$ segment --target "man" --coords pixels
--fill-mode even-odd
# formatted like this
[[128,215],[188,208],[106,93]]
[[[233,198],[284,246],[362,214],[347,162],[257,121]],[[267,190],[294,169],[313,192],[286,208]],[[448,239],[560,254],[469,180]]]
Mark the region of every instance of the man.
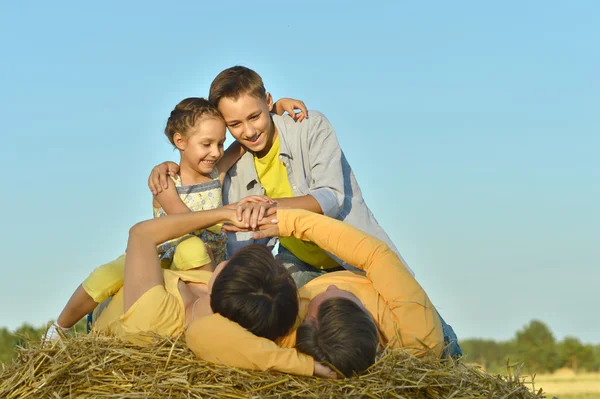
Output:
[[374,363],[377,351],[388,345],[393,348],[406,348],[418,356],[426,354],[458,356],[462,354],[453,331],[441,318],[422,288],[409,272],[399,257],[383,242],[345,223],[320,215],[302,210],[278,209],[274,219],[268,217],[260,231],[253,234],[256,239],[276,236],[291,237],[312,242],[343,260],[365,271],[366,276],[344,271],[325,274],[312,280],[298,291],[300,299],[299,318],[302,322],[289,334],[280,341],[281,348],[276,343],[258,337],[234,323],[217,314],[197,320],[190,326],[186,335],[187,344],[196,355],[205,360],[237,367],[262,370],[272,369],[300,375],[313,375],[313,360],[333,365],[344,376],[361,373]]

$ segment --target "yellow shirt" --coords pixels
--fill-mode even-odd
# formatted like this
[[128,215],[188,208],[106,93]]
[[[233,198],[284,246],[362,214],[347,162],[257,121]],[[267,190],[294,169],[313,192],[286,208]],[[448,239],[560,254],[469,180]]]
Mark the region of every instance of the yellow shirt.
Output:
[[[258,177],[265,190],[265,195],[272,198],[286,198],[295,197],[289,181],[286,166],[278,157],[280,150],[279,134],[277,134],[274,139],[273,146],[265,156],[261,158],[254,157],[254,163]],[[302,241],[293,237],[281,237],[279,243],[291,252],[299,259],[317,268],[323,269],[327,269],[339,266],[340,265],[324,251],[312,242]]]
[[186,326],[185,309],[178,286],[179,281],[209,284],[208,283],[213,272],[197,270],[181,271],[163,270],[164,284],[155,286],[147,291],[124,313],[123,296],[123,287],[117,292],[94,324],[93,330],[116,336],[137,344],[144,345],[151,344],[154,337],[147,334],[148,332],[169,337],[174,337],[184,332]]
[[[277,213],[280,236],[293,236],[302,240],[311,240],[324,249],[334,254],[344,261],[366,271],[366,277],[345,271],[325,274],[311,281],[299,290],[300,303],[299,322],[306,315],[309,301],[333,284],[356,295],[365,306],[377,324],[382,345],[389,345],[393,348],[403,347],[418,355],[425,353],[423,344],[440,355],[444,345],[441,321],[427,295],[396,254],[383,242],[345,223],[307,211],[279,209]],[[281,340],[280,346],[273,342],[256,336],[233,322],[215,314],[198,320],[191,324],[186,334],[187,345],[197,356],[207,361],[256,370],[276,370],[301,375],[312,375],[314,363],[311,357],[292,349],[296,342],[296,330]]]

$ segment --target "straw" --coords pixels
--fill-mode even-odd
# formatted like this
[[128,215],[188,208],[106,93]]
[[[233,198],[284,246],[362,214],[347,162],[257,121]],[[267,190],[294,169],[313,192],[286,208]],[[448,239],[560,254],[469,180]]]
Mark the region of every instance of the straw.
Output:
[[431,399],[444,398],[463,399],[544,398],[542,391],[531,393],[518,369],[512,371],[509,376],[491,375],[476,367],[452,361],[441,361],[432,357],[421,359],[401,350],[386,350],[367,372],[360,376],[336,380],[297,376],[274,372],[249,371],[209,363],[196,359],[181,338],[175,339],[162,338],[152,347],[138,347],[115,338],[91,334],[65,338],[46,346],[30,341],[17,349],[17,357],[13,364],[0,369],[0,398],[208,398],[424,398]]

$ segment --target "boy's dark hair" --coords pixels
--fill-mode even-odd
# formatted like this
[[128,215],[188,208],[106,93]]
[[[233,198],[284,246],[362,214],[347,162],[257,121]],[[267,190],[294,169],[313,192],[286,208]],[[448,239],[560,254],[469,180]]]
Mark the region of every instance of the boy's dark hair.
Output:
[[188,130],[194,127],[200,118],[204,115],[221,119],[224,119],[217,108],[204,98],[187,98],[179,102],[171,113],[165,128],[165,134],[171,143],[175,146],[173,138],[175,133],[179,133],[184,136],[185,136]]
[[316,320],[305,320],[297,330],[296,347],[299,351],[312,356],[317,361],[331,364],[346,377],[363,372],[374,363],[379,339],[377,329],[370,315],[356,303],[346,298],[332,298],[323,302],[319,307]]
[[209,100],[216,108],[222,98],[230,98],[236,101],[242,94],[248,94],[261,99],[266,99],[266,91],[261,77],[255,71],[243,66],[235,66],[225,70],[218,74],[211,84],[209,95]]
[[274,340],[284,336],[290,331],[296,320],[298,313],[298,298],[296,285],[284,266],[276,261],[271,251],[265,245],[253,244],[245,247],[235,253],[214,281],[210,300],[210,304],[213,311],[237,323],[258,336]]

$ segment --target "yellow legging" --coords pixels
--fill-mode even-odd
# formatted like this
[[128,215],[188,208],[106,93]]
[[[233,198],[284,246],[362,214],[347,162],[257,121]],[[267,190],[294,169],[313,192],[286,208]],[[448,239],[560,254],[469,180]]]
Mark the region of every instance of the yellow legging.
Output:
[[[95,302],[100,303],[116,293],[123,285],[126,254],[124,254],[113,261],[98,267],[89,275],[82,285],[87,294],[94,299]],[[191,236],[180,242],[176,247],[172,262],[167,259],[161,261],[161,267],[166,269],[181,270],[188,270],[192,268],[200,267],[211,263],[211,259],[205,245],[199,237]]]

